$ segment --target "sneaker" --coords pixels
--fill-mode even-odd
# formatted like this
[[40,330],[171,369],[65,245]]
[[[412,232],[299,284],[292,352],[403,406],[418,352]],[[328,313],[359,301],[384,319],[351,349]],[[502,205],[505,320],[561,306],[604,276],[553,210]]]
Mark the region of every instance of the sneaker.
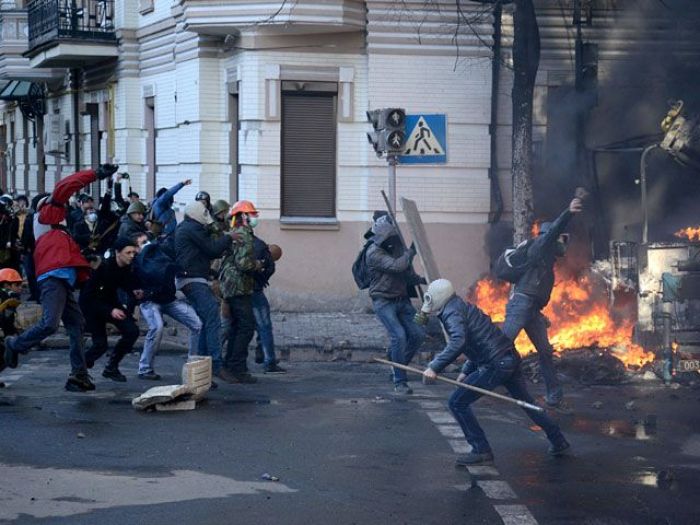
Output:
[[225,368],[222,368],[217,374],[216,372],[216,376],[225,382],[233,384],[238,382],[236,379],[236,375],[232,373],[232,372]]
[[90,377],[86,372],[83,373],[79,373],[71,374],[68,378],[65,387],[66,391],[77,392],[95,391],[95,386]]
[[127,378],[117,369],[105,368],[102,373],[102,376],[117,382],[126,382]]
[[264,354],[262,350],[258,348],[256,348],[255,353],[255,362],[256,364],[260,364],[264,363]]
[[405,383],[398,383],[394,388],[394,393],[398,395],[409,395],[413,394],[413,390]]
[[139,379],[156,381],[161,379],[161,376],[153,371],[143,373],[139,373],[138,375]]
[[232,382],[242,384],[252,384],[257,383],[257,378],[246,372],[245,373],[233,374],[235,380]]
[[264,373],[269,374],[283,374],[287,372],[286,369],[283,368],[277,365],[277,363],[274,363],[269,365],[265,366],[264,371]]
[[16,336],[11,336],[6,338],[5,339],[4,362],[5,366],[13,369],[18,366],[18,353],[11,347],[16,339]]
[[551,444],[548,449],[548,454],[552,456],[558,457],[564,455],[566,451],[570,449],[571,445],[563,438],[562,441],[556,444]]
[[493,462],[494,457],[492,452],[479,453],[471,452],[466,454],[458,456],[455,461],[456,465],[462,467],[482,464],[489,463]]

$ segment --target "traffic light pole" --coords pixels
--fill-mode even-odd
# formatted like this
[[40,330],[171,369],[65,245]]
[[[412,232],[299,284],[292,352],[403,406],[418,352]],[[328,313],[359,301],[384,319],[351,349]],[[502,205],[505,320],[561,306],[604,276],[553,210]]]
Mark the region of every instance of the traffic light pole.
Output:
[[398,160],[396,155],[387,155],[388,171],[388,178],[389,200],[392,210],[396,210],[396,165],[398,164]]

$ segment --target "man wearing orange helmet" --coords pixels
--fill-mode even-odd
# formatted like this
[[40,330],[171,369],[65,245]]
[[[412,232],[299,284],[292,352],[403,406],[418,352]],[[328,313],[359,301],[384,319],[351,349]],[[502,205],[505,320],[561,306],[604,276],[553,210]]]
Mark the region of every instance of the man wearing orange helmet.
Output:
[[254,291],[254,272],[262,266],[254,257],[253,246],[254,241],[253,228],[258,224],[258,212],[251,201],[242,200],[235,203],[231,211],[233,232],[237,233],[239,238],[222,262],[219,276],[222,295],[229,307],[231,319],[228,342],[224,358],[224,367],[219,374],[222,379],[231,383],[254,383],[258,380],[247,371],[248,346],[255,332],[255,320],[253,312],[252,296]]

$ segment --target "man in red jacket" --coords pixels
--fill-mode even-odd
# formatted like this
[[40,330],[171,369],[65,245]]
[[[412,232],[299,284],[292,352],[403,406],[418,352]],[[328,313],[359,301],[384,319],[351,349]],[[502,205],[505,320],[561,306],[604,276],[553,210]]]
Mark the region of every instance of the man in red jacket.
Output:
[[89,262],[82,256],[80,248],[66,230],[66,206],[71,195],[96,180],[108,178],[119,168],[115,165],[103,164],[96,170],[89,169],[77,172],[59,182],[51,195],[38,203],[34,226],[36,245],[34,255],[37,279],[40,290],[43,313],[40,321],[19,336],[5,338],[5,365],[11,368],[18,367],[18,355],[27,353],[32,347],[57,331],[61,319],[69,336],[71,371],[65,387],[69,391],[83,392],[96,389],[88,376],[82,345],[84,319],[73,293],[75,288],[88,279],[90,270]]

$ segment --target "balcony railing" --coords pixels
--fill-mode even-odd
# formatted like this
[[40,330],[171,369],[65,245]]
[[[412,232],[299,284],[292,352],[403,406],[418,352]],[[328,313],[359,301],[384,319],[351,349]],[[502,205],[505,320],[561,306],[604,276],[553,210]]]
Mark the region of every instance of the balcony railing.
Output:
[[68,40],[75,43],[86,42],[105,43],[116,42],[116,37],[114,23],[114,0],[30,0],[27,7],[28,13],[28,34],[29,52],[50,43]]

